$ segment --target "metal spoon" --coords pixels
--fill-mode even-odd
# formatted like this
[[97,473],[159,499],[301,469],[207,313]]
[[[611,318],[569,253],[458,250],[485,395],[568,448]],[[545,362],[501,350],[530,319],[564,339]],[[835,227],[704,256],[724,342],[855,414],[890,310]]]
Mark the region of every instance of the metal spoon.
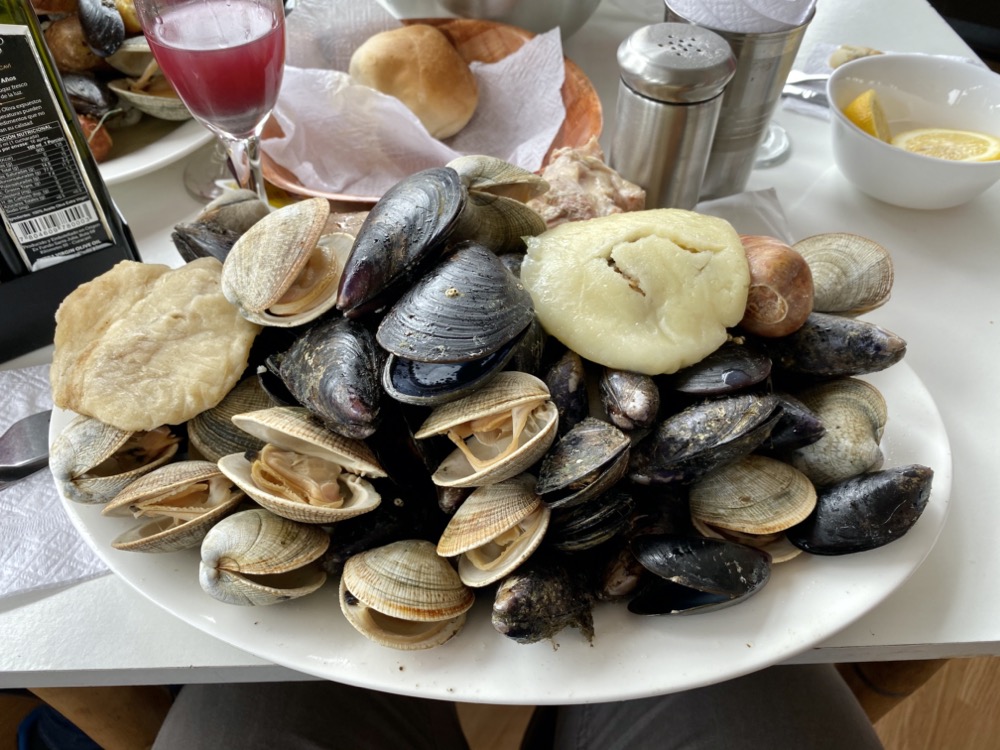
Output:
[[52,410],[46,410],[21,419],[10,426],[0,437],[0,490],[1,490],[45,467],[48,462],[48,433]]

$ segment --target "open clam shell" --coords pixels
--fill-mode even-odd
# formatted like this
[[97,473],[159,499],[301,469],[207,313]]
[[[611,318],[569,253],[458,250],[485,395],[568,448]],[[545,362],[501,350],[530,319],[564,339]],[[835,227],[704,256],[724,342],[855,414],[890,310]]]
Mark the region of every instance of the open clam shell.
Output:
[[367,638],[381,645],[404,650],[424,649],[439,645],[453,637],[464,625],[467,612],[474,603],[474,594],[461,580],[448,561],[437,555],[434,544],[424,540],[402,540],[354,555],[345,562],[341,579],[340,596],[341,609],[351,625]]
[[514,570],[528,558],[541,542],[548,526],[550,512],[534,491],[535,479],[531,475],[523,474],[509,480],[475,489],[459,507],[442,533],[437,545],[437,553],[444,557],[458,557],[458,572],[462,582],[471,587],[483,587],[498,580]]
[[432,476],[432,482],[441,487],[472,487],[504,481],[522,473],[541,458],[554,442],[558,425],[558,411],[548,397],[548,389],[541,380],[527,373],[510,371],[500,373],[482,388],[466,397],[436,407],[414,435],[417,439],[446,434],[458,447],[441,462]]
[[487,155],[463,155],[452,160],[446,165],[457,172],[462,183],[469,191],[509,197],[524,203],[546,192],[549,188],[548,183],[539,175],[500,158]]
[[223,265],[222,282],[223,293],[248,320],[265,326],[288,327],[302,325],[313,320],[334,307],[344,260],[353,239],[349,234],[334,233],[321,242],[329,214],[329,202],[323,199],[314,198],[288,205],[265,216],[240,236],[230,250]]
[[184,121],[192,118],[192,114],[180,98],[173,91],[161,93],[150,90],[135,89],[129,79],[116,79],[108,83],[109,88],[122,100],[126,102],[139,111],[158,119],[170,121]]
[[264,441],[266,446],[255,456],[232,454],[219,460],[219,469],[256,502],[279,516],[306,523],[332,523],[359,515],[377,507],[382,499],[368,479],[386,476],[371,450],[363,442],[344,437],[327,429],[320,420],[303,407],[273,407],[268,409],[233,416],[233,422],[240,428]]
[[75,502],[97,504],[108,502],[134,480],[171,460],[178,450],[179,438],[165,426],[146,432],[133,432],[118,429],[91,417],[76,416],[52,443],[49,465],[56,482],[64,496]]
[[326,580],[326,573],[317,562],[329,546],[330,536],[318,527],[299,523],[275,515],[264,509],[250,509],[227,516],[210,529],[202,542],[199,581],[203,590],[217,600],[236,605],[268,605],[306,595],[319,589]]
[[237,507],[244,497],[211,461],[191,460],[164,465],[135,480],[102,509],[103,515],[124,515],[129,513],[146,521],[120,535],[112,543],[113,548],[126,551],[153,552],[170,552],[197,546],[214,524]]
[[137,78],[143,74],[154,59],[147,40],[143,34],[135,36],[126,37],[116,51],[105,59],[114,68],[130,77]]

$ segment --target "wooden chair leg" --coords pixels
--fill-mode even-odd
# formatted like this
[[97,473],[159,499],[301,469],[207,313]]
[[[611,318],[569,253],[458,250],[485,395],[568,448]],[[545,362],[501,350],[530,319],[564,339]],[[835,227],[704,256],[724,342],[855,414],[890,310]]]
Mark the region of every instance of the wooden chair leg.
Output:
[[873,724],[880,718],[927,682],[949,660],[945,659],[883,662],[849,663],[835,665],[855,695]]
[[140,750],[151,747],[172,703],[172,698],[167,688],[159,686],[131,686],[126,687],[35,688],[30,691],[64,716],[105,750]]

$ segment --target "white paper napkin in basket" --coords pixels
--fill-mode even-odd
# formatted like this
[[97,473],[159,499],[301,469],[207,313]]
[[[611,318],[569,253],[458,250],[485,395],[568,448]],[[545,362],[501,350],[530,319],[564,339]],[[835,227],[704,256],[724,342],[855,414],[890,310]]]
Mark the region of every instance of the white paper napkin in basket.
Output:
[[[80,536],[64,510],[48,469],[44,469],[0,492],[0,598],[76,583],[107,573],[108,569]],[[33,367],[11,370],[0,370],[0,433],[18,419],[52,407],[47,364]]]
[[288,19],[288,51],[282,87],[273,115],[285,137],[264,139],[261,146],[270,159],[292,172],[302,184],[327,193],[377,197],[405,176],[431,166],[440,166],[462,154],[482,153],[498,156],[532,171],[537,170],[566,116],[561,94],[565,70],[559,29],[538,36],[497,64],[472,63],[481,96],[472,120],[455,136],[443,142],[431,137],[412,113],[399,101],[352,82],[346,72],[352,51],[374,33],[401,25],[372,0],[302,0]]

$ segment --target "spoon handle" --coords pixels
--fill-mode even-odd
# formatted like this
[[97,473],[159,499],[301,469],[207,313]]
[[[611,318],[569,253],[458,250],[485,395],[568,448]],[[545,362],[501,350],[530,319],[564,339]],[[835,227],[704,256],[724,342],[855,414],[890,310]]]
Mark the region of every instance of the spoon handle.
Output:
[[0,489],[44,467],[48,461],[48,432],[51,415],[51,409],[28,416],[15,422],[0,437]]

